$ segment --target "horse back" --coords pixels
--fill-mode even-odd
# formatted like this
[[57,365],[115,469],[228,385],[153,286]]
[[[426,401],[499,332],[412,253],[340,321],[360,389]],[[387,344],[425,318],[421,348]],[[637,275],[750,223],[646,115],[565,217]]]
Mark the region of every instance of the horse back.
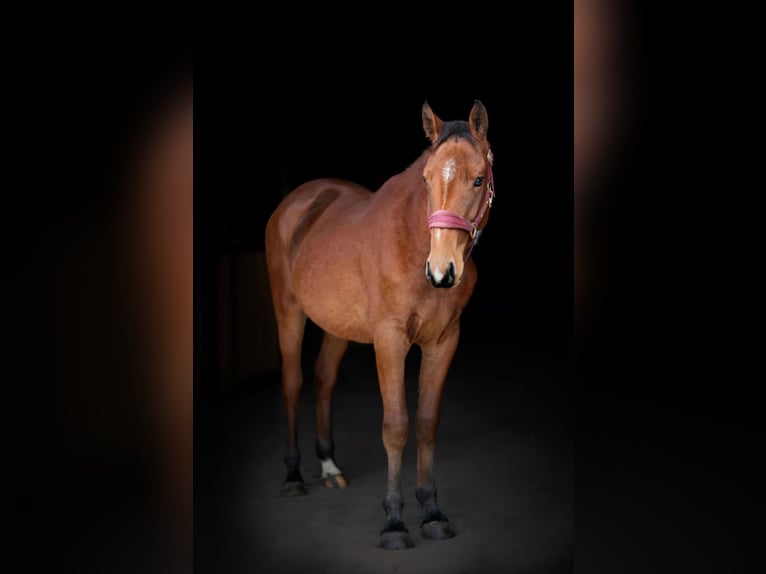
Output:
[[361,215],[372,194],[369,190],[355,183],[337,179],[317,179],[305,183],[290,192],[282,201],[269,219],[266,236],[267,249],[278,247],[285,251],[289,259],[293,261],[306,238],[324,228],[346,227],[355,219]]

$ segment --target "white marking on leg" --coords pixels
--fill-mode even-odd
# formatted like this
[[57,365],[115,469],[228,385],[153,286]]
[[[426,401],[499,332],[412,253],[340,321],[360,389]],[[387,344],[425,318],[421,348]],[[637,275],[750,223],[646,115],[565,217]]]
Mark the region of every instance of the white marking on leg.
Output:
[[332,458],[325,460],[321,460],[322,472],[321,478],[325,478],[333,476],[339,475],[343,472],[336,466]]

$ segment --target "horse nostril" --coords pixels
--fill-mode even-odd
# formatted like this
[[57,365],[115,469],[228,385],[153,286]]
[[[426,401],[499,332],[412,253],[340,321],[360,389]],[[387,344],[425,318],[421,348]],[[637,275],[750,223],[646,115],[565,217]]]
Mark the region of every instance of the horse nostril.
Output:
[[454,285],[456,274],[455,265],[451,261],[448,267],[447,273],[444,279],[445,286],[450,287]]
[[425,274],[426,272],[426,277],[430,280],[432,276],[430,268],[430,261],[427,260],[426,265]]

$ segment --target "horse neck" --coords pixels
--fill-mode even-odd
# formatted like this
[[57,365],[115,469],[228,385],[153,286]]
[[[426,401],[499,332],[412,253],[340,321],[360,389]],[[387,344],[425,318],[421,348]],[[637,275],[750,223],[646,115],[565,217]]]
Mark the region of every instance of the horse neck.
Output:
[[418,250],[423,250],[427,253],[430,248],[430,236],[427,225],[428,209],[428,195],[423,180],[423,169],[431,150],[427,150],[407,168],[389,181],[384,187],[390,184],[392,193],[396,195],[395,208],[397,212],[393,219],[396,233],[409,239],[410,244]]

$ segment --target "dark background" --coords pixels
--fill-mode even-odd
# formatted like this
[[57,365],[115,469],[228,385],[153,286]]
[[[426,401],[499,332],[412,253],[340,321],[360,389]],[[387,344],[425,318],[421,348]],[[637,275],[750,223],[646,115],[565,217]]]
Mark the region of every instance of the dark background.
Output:
[[763,473],[762,357],[760,330],[763,324],[762,282],[763,96],[758,75],[758,34],[751,14],[737,6],[720,12],[704,4],[669,7],[631,6],[627,23],[633,47],[630,85],[632,126],[621,157],[609,169],[593,230],[592,254],[598,260],[594,299],[577,335],[577,409],[576,490],[577,550],[586,571],[655,572],[747,572],[762,562]]
[[[696,5],[635,10],[630,21],[637,45],[635,128],[609,182],[596,232],[602,277],[587,323],[577,334],[576,433],[577,564],[589,572],[756,572],[763,538],[762,293],[763,124],[759,19],[736,4],[717,9]],[[506,19],[479,7],[459,15],[451,27],[421,20],[411,30],[370,38],[366,26],[350,26],[340,34],[317,26],[310,36],[290,25],[282,37],[299,45],[295,56],[265,38],[225,49],[211,39],[198,52],[196,94],[195,230],[197,347],[195,392],[203,401],[216,365],[209,351],[216,330],[205,329],[214,255],[240,246],[257,250],[265,221],[283,189],[320,174],[346,177],[372,187],[413,160],[425,144],[418,111],[425,98],[443,119],[464,118],[476,97],[488,107],[498,196],[490,224],[475,252],[481,280],[465,315],[466,329],[483,353],[512,352],[514,359],[567,374],[571,342],[571,13],[515,8]],[[53,311],[69,304],[57,286],[99,277],[99,260],[50,270],[63,254],[78,258],[74,236],[98,245],[111,221],[100,208],[114,198],[115,166],[132,127],[146,115],[144,106],[180,65],[175,50],[128,51],[135,37],[118,46],[103,37],[72,50],[69,37],[52,44],[48,56],[36,57],[10,46],[8,124],[7,174],[3,234],[7,315],[5,433],[14,473],[10,542],[31,571],[38,562],[61,569],[109,554],[111,542],[126,551],[117,557],[128,571],[156,517],[125,512],[146,502],[143,451],[149,450],[150,438],[128,453],[114,451],[106,458],[69,456],[97,437],[109,444],[142,420],[142,383],[122,373],[120,386],[103,385],[111,363],[87,381],[49,361],[63,339],[76,346],[66,325],[52,329]],[[105,400],[120,401],[124,390],[131,396],[119,418],[129,423],[118,432],[108,425],[82,429],[84,439],[63,431]],[[83,317],[94,318],[119,289],[105,280],[96,305],[82,304]],[[58,408],[58,391],[82,384],[82,402],[65,413]],[[87,332],[91,341],[106,334],[120,341],[119,327],[100,315],[99,330]],[[73,482],[64,484],[41,456],[53,450]],[[261,26],[244,37],[263,38]],[[572,401],[563,401],[561,411],[571,413]]]
[[137,182],[147,148],[178,101],[193,86],[190,37],[158,38],[146,33],[141,44],[112,30],[87,33],[68,26],[64,34],[59,20],[51,15],[53,26],[37,26],[29,48],[4,38],[4,170],[1,236],[3,271],[3,445],[7,491],[3,569],[8,571],[149,572],[183,570],[189,565],[190,537],[176,531],[180,514],[171,516],[157,499],[164,482],[156,422],[157,390],[164,376],[150,370],[150,322],[144,314],[147,292],[141,268],[133,259],[135,238],[147,230],[139,217],[142,187]]

